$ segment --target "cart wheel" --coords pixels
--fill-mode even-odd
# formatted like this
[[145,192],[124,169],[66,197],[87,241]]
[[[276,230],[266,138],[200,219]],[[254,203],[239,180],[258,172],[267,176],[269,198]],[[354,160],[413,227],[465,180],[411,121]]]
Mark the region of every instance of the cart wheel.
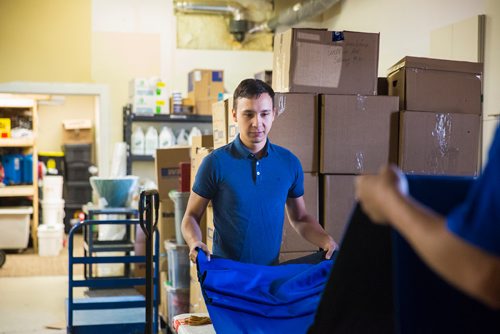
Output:
[[0,250],[0,269],[3,266],[6,260],[6,253],[2,250]]

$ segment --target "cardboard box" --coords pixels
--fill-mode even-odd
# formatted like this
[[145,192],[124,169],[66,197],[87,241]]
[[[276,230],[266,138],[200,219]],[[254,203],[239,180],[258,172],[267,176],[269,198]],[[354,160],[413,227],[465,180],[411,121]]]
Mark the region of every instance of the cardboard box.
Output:
[[322,175],[323,190],[322,206],[325,231],[332,236],[336,242],[340,245],[346,227],[352,211],[356,202],[355,199],[355,193],[354,182],[356,175]]
[[229,98],[222,101],[219,101],[213,104],[212,109],[213,142],[214,149],[221,147],[229,143],[236,137],[239,132],[237,124],[234,120],[232,115],[233,99]]
[[168,305],[167,298],[166,289],[163,288],[165,283],[166,281],[167,283],[167,272],[165,271],[161,271],[160,274],[160,286],[158,287],[160,290],[160,298],[159,313],[162,318],[166,321],[167,318],[168,320]]
[[207,245],[210,252],[213,252],[213,238],[215,229],[213,219],[213,208],[211,204],[211,202],[207,207],[205,214],[206,214],[206,245]]
[[72,119],[70,120],[63,120],[62,123],[63,127],[62,142],[64,144],[84,144],[93,143],[93,139],[92,122],[90,119]]
[[309,173],[314,173],[319,171],[319,135],[318,120],[319,116],[318,105],[318,96],[314,94],[280,93],[275,94],[275,104],[278,114],[274,121],[269,136],[271,142],[284,147],[288,149],[298,157],[302,165],[303,171]]
[[368,33],[344,31],[329,31],[322,29],[313,29],[293,28],[284,32],[275,34],[274,41],[273,68],[273,87],[276,92],[297,92],[308,93],[376,95],[377,91],[378,59],[379,47],[379,33]]
[[213,151],[213,148],[199,147],[193,147],[191,153],[191,189],[192,189],[198,170],[204,158]]
[[392,162],[397,163],[398,141],[398,97],[388,96],[322,95],[320,151],[320,172],[326,174],[343,174],[376,173],[382,165]]
[[204,100],[195,100],[193,112],[194,114],[203,115],[212,115],[212,105],[218,101],[217,99],[206,99]]
[[405,57],[388,70],[389,95],[400,96],[400,110],[426,111],[453,113],[481,114],[481,86],[483,66],[481,63],[414,57]]
[[160,271],[167,271],[168,269],[166,251],[163,246],[166,240],[171,240],[176,238],[175,229],[175,206],[173,201],[168,198],[163,198],[165,199],[160,200],[160,215],[158,224],[158,228],[160,241],[160,251],[161,255],[160,264]]
[[208,313],[204,299],[201,291],[201,287],[197,275],[197,269],[195,264],[191,262],[190,267],[190,313]]
[[266,83],[270,86],[272,86],[272,71],[270,70],[267,70],[259,72],[255,74],[254,73],[254,78],[257,79],[258,79]]
[[223,70],[196,69],[188,72],[188,94],[192,93],[191,95],[194,101],[211,100],[218,100],[219,94],[224,94],[224,89]]
[[400,117],[400,142],[399,165],[405,173],[414,174],[453,175],[478,175],[479,169],[479,152],[481,119],[479,115],[470,114],[403,111]]
[[[313,251],[317,251],[318,247],[302,238],[293,228],[290,223],[286,210],[285,211],[285,217],[284,221],[282,243],[281,248],[281,252]],[[305,188],[304,199],[307,212],[319,220],[319,179],[318,174],[304,173],[304,190]]]
[[160,196],[160,200],[169,199],[168,195],[169,191],[178,189],[180,172],[179,165],[180,162],[190,162],[190,147],[174,147],[170,148],[156,149],[156,155],[155,162],[158,190]]

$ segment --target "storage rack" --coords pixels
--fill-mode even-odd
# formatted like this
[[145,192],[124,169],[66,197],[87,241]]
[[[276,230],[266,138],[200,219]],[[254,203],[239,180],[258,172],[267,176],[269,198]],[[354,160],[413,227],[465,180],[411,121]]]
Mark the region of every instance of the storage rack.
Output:
[[212,123],[212,116],[208,115],[184,114],[164,114],[142,115],[132,113],[132,105],[128,104],[123,107],[123,138],[127,145],[127,164],[126,169],[128,175],[132,174],[132,163],[135,161],[154,161],[154,157],[151,155],[131,155],[131,149],[132,123],[135,122],[168,123]]
[[23,113],[30,114],[32,126],[32,136],[29,138],[0,138],[0,148],[16,149],[28,153],[32,153],[32,159],[33,179],[32,184],[20,185],[12,185],[4,187],[0,187],[0,198],[31,198],[33,210],[31,225],[31,235],[35,252],[38,252],[38,243],[37,232],[39,219],[38,202],[38,177],[37,168],[38,164],[36,140],[38,120],[37,119],[37,102],[35,99],[7,94],[0,94],[0,109],[18,114]]

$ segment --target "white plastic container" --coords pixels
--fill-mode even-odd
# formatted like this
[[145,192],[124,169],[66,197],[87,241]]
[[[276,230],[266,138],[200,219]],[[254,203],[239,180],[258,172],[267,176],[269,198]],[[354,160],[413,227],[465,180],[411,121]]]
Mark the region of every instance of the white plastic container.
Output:
[[38,227],[38,240],[39,256],[55,256],[59,255],[63,244],[64,228],[64,224],[53,225],[49,225],[43,224]]
[[144,133],[141,127],[136,127],[132,134],[131,139],[131,151],[133,155],[144,155],[145,153],[145,138]]
[[0,210],[0,249],[25,249],[28,245],[29,237],[30,215],[33,211],[33,207],[2,207]]
[[42,213],[43,223],[48,225],[52,225],[63,224],[64,216],[65,214],[64,209],[64,205],[65,201],[62,199],[48,199],[41,201],[42,207]]
[[42,186],[43,196],[44,200],[58,200],[62,199],[63,187],[63,176],[57,175],[45,175],[43,178],[43,188]]
[[164,243],[165,249],[167,250],[168,266],[168,281],[171,287],[175,289],[189,288],[190,284],[190,269],[189,250],[189,246],[182,244],[177,244],[175,240],[166,240]]
[[147,131],[146,133],[145,140],[145,155],[155,155],[156,151],[158,147],[158,133],[156,129],[154,127],[150,126]]
[[175,145],[176,141],[175,135],[172,129],[166,126],[164,126],[161,131],[159,137],[159,148],[162,148],[171,147]]

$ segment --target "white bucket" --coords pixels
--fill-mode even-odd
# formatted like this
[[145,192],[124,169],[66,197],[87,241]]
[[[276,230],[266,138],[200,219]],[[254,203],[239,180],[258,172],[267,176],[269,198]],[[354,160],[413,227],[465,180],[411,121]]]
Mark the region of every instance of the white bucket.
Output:
[[42,213],[43,223],[48,225],[52,225],[63,224],[64,216],[65,214],[64,209],[64,205],[65,201],[62,199],[53,199],[47,200],[48,199],[41,201],[42,207]]
[[63,246],[64,224],[50,225],[43,224],[38,227],[38,240],[39,256],[58,256]]
[[45,175],[43,178],[43,196],[44,200],[53,200],[62,199],[63,187],[63,177],[61,176],[53,176]]

